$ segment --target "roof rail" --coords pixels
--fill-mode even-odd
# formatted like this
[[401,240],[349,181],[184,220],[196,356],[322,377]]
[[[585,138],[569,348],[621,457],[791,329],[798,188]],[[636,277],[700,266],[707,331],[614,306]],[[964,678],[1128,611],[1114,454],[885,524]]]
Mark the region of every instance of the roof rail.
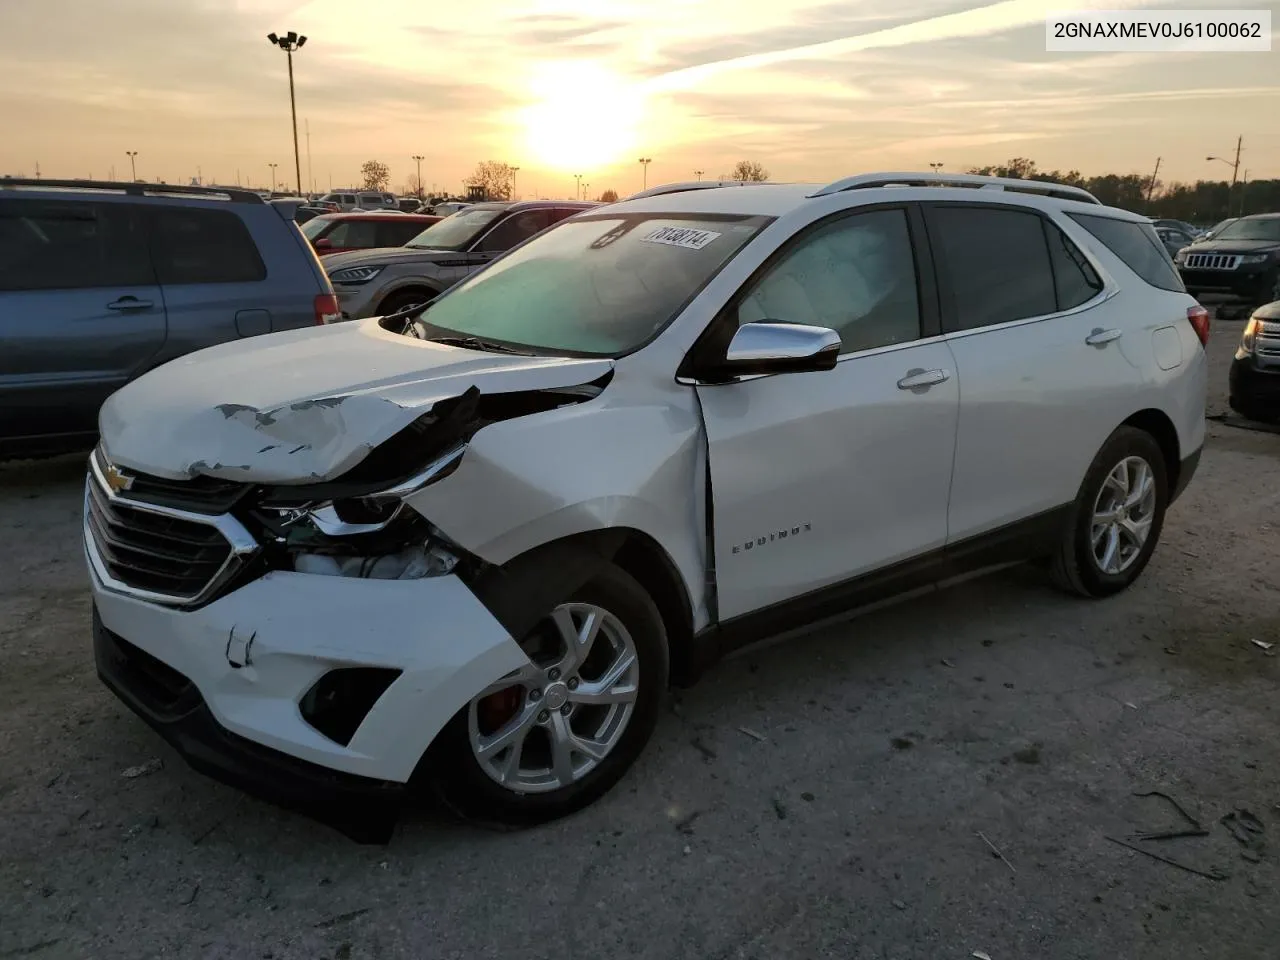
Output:
[[1032,193],[1068,200],[1078,201],[1102,205],[1097,198],[1083,188],[1051,182],[966,174],[892,172],[858,175],[834,181],[809,196],[819,197],[855,189],[901,186],[950,186]]
[[121,181],[31,179],[27,178],[0,178],[0,190],[14,188],[30,188],[60,190],[78,190],[104,192],[121,192],[133,196],[180,196],[246,203],[264,203],[263,199],[256,193],[247,189],[127,182]]
[[622,199],[633,200],[701,189],[708,189],[724,187],[735,187],[759,185],[769,185],[773,182],[757,181],[720,180],[716,181],[699,181],[679,182],[661,185],[628,196]]

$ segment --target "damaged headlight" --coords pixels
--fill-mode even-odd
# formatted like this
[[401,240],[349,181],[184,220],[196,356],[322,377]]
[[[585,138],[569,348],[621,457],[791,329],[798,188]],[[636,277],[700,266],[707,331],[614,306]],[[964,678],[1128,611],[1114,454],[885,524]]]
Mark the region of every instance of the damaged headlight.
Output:
[[379,579],[411,579],[445,575],[453,571],[460,558],[440,531],[405,503],[405,498],[453,472],[466,448],[460,445],[411,477],[388,488],[339,498],[288,504],[264,502],[259,514],[296,572]]

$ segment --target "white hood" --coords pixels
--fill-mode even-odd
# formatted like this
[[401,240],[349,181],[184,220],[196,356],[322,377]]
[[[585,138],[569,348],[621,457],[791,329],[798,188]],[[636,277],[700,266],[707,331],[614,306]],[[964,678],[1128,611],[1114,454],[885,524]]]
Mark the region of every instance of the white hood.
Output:
[[232,341],[171,361],[127,385],[108,399],[100,413],[100,430],[106,454],[117,465],[175,480],[200,475],[253,482],[306,483],[337,477],[363,459],[369,451],[427,412],[436,401],[461,395],[474,384],[483,395],[581,385],[603,376],[614,366],[611,360],[529,357],[473,351],[410,338],[382,330],[376,318]]

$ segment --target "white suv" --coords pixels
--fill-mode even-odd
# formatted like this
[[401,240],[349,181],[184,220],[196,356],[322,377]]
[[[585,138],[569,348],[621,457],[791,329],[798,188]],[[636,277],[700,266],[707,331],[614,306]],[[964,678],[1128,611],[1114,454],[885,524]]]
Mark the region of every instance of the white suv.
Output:
[[405,785],[431,783],[453,808],[481,820],[526,824],[565,814],[602,796],[636,758],[652,731],[668,681],[687,682],[725,650],[889,594],[1013,560],[1044,559],[1060,583],[1089,598],[1117,593],[1138,578],[1157,543],[1166,508],[1192,478],[1204,439],[1207,315],[1186,292],[1149,222],[1063,185],[943,175],[889,174],[854,177],[825,186],[667,187],[575,216],[521,245],[428,306],[396,315],[222,345],[167,364],[124,388],[106,404],[86,490],[85,543],[93,580],[95,654],[103,680],[202,770],[287,803],[301,804],[355,836],[384,838]]

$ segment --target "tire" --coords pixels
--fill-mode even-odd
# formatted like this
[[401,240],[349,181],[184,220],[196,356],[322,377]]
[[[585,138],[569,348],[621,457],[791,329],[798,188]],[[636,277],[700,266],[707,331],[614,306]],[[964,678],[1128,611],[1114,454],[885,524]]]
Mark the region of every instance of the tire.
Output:
[[[577,589],[520,642],[536,666],[500,693],[496,683],[458,712],[437,738],[427,759],[427,780],[447,808],[464,819],[495,828],[525,827],[564,817],[596,801],[615,785],[643,750],[656,724],[668,681],[669,655],[665,627],[654,601],[629,574],[607,562],[590,580]],[[591,610],[605,613],[585,661],[556,675],[554,663],[571,664],[556,648],[565,643],[563,630],[555,625],[567,615],[579,630]],[[556,739],[567,729],[578,737],[600,737],[594,744],[612,743],[599,759],[571,751],[569,763],[590,768],[562,778],[556,768]],[[504,748],[480,760],[478,745],[505,740],[519,738],[521,753],[512,783],[500,783],[497,770],[510,769],[511,754]],[[616,697],[635,691],[628,711],[625,704],[596,706],[576,702],[594,679]],[[614,684],[606,684],[609,662],[616,668],[626,656],[609,659],[630,642],[635,664]],[[559,710],[561,695],[570,698]],[[611,741],[612,724],[620,724]],[[491,713],[496,701],[498,718]]]
[[380,304],[374,316],[387,316],[412,305],[426,302],[439,294],[432,291],[422,290],[409,290],[390,295]]
[[[1050,563],[1051,576],[1058,587],[1081,596],[1093,598],[1109,597],[1129,587],[1143,572],[1159,539],[1170,494],[1167,468],[1161,448],[1151,435],[1134,427],[1121,426],[1108,438],[1089,468],[1073,506],[1071,520]],[[1150,474],[1151,496],[1133,503],[1105,528],[1095,552],[1095,513],[1116,505],[1120,490],[1112,477],[1123,465],[1131,502],[1141,481],[1140,462]],[[1136,551],[1133,530],[1145,528],[1147,535]],[[1106,553],[1114,534],[1119,552],[1114,560]],[[1100,560],[1112,559],[1105,570]]]

